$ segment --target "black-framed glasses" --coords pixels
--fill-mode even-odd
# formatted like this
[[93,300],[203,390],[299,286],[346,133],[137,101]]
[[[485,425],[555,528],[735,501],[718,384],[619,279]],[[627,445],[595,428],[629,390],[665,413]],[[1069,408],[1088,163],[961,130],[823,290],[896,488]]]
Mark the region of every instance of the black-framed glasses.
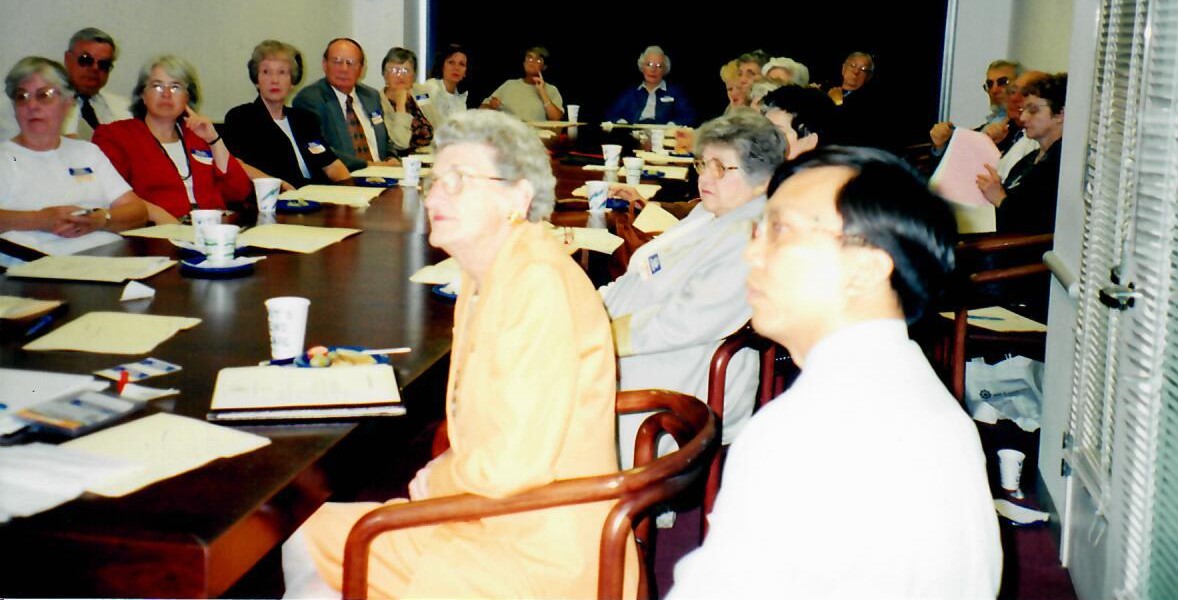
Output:
[[468,173],[458,170],[450,170],[442,174],[433,173],[431,177],[427,178],[424,183],[424,192],[427,196],[435,185],[448,195],[453,196],[461,193],[467,179],[477,179],[493,181],[504,183],[512,180],[497,176],[483,175]]
[[14,92],[11,98],[14,106],[21,106],[35,100],[38,104],[47,105],[62,97],[63,93],[60,89],[53,87],[43,87],[33,91],[18,89]]
[[113,69],[114,61],[111,59],[96,59],[88,53],[85,52],[75,58],[78,65],[84,68],[89,68],[97,64],[98,69],[108,73]]
[[1003,76],[993,80],[987,79],[982,85],[983,90],[988,92],[994,87],[996,86],[1005,88],[1011,81],[1010,77]]
[[724,177],[728,171],[739,170],[741,166],[730,166],[726,165],[717,159],[713,158],[708,160],[700,159],[693,161],[693,166],[697,174],[702,175],[706,174],[716,179],[720,179]]

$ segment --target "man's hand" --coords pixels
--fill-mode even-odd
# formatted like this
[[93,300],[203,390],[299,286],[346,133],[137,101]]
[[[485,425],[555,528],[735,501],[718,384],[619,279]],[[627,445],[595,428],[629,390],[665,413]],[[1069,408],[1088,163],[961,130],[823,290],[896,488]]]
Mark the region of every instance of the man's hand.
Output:
[[930,130],[929,134],[932,145],[938,149],[943,148],[948,142],[952,135],[954,128],[953,123],[947,121],[935,124]]
[[997,144],[1006,138],[1009,132],[1009,118],[1004,118],[1003,120],[988,124],[981,130]]

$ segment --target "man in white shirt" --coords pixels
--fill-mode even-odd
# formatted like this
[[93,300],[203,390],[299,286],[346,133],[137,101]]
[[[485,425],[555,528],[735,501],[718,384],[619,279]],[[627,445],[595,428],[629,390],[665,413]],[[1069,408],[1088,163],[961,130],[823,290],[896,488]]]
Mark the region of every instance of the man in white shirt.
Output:
[[779,168],[769,186],[771,199],[745,255],[749,264],[748,295],[756,331],[786,346],[802,373],[788,391],[758,412],[730,448],[706,543],[677,564],[671,598],[996,598],[1001,580],[1002,553],[982,449],[975,426],[932,370],[920,348],[908,338],[906,324],[919,318],[953,267],[953,217],[945,204],[898,158],[875,149],[823,147]]
[[[64,54],[63,61],[74,96],[71,108],[62,124],[62,135],[90,141],[94,130],[98,125],[131,118],[128,98],[104,90],[118,55],[118,48],[112,36],[104,31],[93,27],[87,27],[76,32],[70,39],[68,48]],[[0,105],[0,140],[12,139],[19,132],[11,104],[3,101]]]

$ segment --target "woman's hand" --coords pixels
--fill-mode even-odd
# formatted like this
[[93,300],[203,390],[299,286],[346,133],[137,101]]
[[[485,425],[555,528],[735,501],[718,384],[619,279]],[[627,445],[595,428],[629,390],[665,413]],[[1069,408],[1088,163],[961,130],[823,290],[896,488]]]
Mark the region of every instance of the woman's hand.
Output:
[[624,184],[614,184],[609,187],[608,196],[628,201],[633,209],[639,210],[645,206],[645,201],[634,187]]
[[106,212],[101,209],[93,210],[71,205],[47,207],[38,211],[46,224],[42,229],[62,237],[70,238],[82,236],[103,227],[107,221]]
[[409,88],[393,88],[391,101],[396,111],[402,113],[407,112],[407,101],[409,94]]
[[985,165],[987,172],[977,176],[976,181],[978,187],[987,201],[997,207],[1006,199],[1006,192],[1002,184],[1000,176],[994,168],[989,165]]
[[220,137],[211,119],[200,114],[194,111],[190,106],[185,106],[186,116],[185,126],[208,144]]

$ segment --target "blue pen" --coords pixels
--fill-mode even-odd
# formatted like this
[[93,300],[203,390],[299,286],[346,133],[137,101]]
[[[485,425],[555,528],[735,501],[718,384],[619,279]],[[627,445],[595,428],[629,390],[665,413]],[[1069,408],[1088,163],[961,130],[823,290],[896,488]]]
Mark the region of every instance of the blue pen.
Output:
[[35,335],[51,323],[54,318],[50,313],[49,315],[45,315],[38,319],[25,333],[25,337],[31,337]]
[[970,315],[966,318],[970,319],[979,320],[998,321],[1002,321],[1006,319],[999,317],[980,315]]

